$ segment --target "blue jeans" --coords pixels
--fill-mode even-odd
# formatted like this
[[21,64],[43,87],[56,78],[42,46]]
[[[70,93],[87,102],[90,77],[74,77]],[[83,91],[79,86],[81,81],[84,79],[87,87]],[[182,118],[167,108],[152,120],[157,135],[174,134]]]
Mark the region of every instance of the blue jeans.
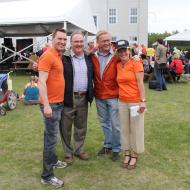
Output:
[[54,104],[50,104],[50,105],[52,109],[52,117],[50,118],[45,117],[43,113],[43,105],[40,105],[41,113],[42,111],[45,126],[44,131],[44,141],[43,160],[43,171],[41,177],[44,179],[48,180],[55,175],[53,173],[53,168],[54,164],[58,161],[56,154],[56,146],[58,138],[59,125],[61,117],[61,113],[63,109],[63,103],[52,103]]
[[158,65],[156,62],[154,65],[154,70],[157,82],[157,89],[164,90],[166,90],[166,84],[165,79],[163,73],[163,69],[159,69],[158,66]]
[[115,99],[96,99],[96,103],[98,116],[99,118],[100,124],[103,130],[105,138],[104,141],[104,147],[108,148],[112,148],[112,151],[115,152],[120,152],[121,148],[120,137],[120,125],[119,121],[118,104],[118,99],[114,98]]

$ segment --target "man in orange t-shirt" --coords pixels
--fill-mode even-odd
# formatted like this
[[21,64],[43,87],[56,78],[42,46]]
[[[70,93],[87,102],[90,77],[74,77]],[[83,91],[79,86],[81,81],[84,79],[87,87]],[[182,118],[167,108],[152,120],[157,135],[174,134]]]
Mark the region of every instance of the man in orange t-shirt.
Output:
[[65,84],[63,72],[63,64],[61,58],[62,53],[66,45],[67,37],[66,31],[63,29],[56,29],[52,36],[52,47],[48,48],[46,52],[40,57],[38,65],[39,77],[39,83],[38,83],[40,95],[40,99],[41,105],[40,104],[41,111],[43,115],[45,127],[44,130],[44,140],[43,163],[43,171],[41,177],[41,183],[43,184],[52,185],[56,187],[61,187],[65,184],[63,181],[55,177],[53,171],[53,167],[63,168],[67,165],[65,163],[58,160],[56,154],[56,147],[58,136],[59,124],[61,117],[61,113],[63,109],[64,93]]

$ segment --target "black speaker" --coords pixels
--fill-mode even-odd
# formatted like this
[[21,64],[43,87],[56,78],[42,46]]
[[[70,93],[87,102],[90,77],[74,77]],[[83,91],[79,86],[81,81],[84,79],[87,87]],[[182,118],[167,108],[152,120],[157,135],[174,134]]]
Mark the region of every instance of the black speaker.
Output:
[[149,81],[149,89],[156,89],[158,85],[156,84],[158,84],[156,80],[153,80]]

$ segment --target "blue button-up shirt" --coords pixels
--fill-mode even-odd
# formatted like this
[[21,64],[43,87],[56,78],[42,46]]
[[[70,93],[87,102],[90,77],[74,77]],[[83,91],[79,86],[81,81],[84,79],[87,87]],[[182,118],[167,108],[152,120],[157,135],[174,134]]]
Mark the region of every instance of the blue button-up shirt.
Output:
[[112,55],[112,51],[111,50],[106,54],[105,55],[98,50],[97,53],[100,66],[100,72],[101,78],[102,78],[104,70],[105,70],[106,65],[107,65],[111,55]]
[[71,55],[73,63],[74,75],[74,92],[86,92],[87,90],[88,81],[87,72],[87,67],[84,55],[84,52],[83,55],[81,57],[77,57],[73,51],[71,49]]

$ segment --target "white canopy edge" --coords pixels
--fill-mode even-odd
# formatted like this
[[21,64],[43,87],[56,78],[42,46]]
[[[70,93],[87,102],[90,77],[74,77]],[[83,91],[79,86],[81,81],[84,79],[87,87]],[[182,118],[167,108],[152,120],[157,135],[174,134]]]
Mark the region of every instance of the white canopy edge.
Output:
[[164,41],[180,41],[189,42],[190,40],[190,30],[187,30],[181,33],[175,34],[164,39]]
[[11,37],[17,36],[42,35],[51,33],[54,29],[60,27],[64,27],[64,22],[67,22],[67,29],[69,33],[80,29],[88,32],[91,34],[96,34],[96,28],[94,22],[93,17],[90,6],[88,0],[44,0],[20,0],[22,1],[6,2],[1,2],[0,5],[0,37],[13,36]]

